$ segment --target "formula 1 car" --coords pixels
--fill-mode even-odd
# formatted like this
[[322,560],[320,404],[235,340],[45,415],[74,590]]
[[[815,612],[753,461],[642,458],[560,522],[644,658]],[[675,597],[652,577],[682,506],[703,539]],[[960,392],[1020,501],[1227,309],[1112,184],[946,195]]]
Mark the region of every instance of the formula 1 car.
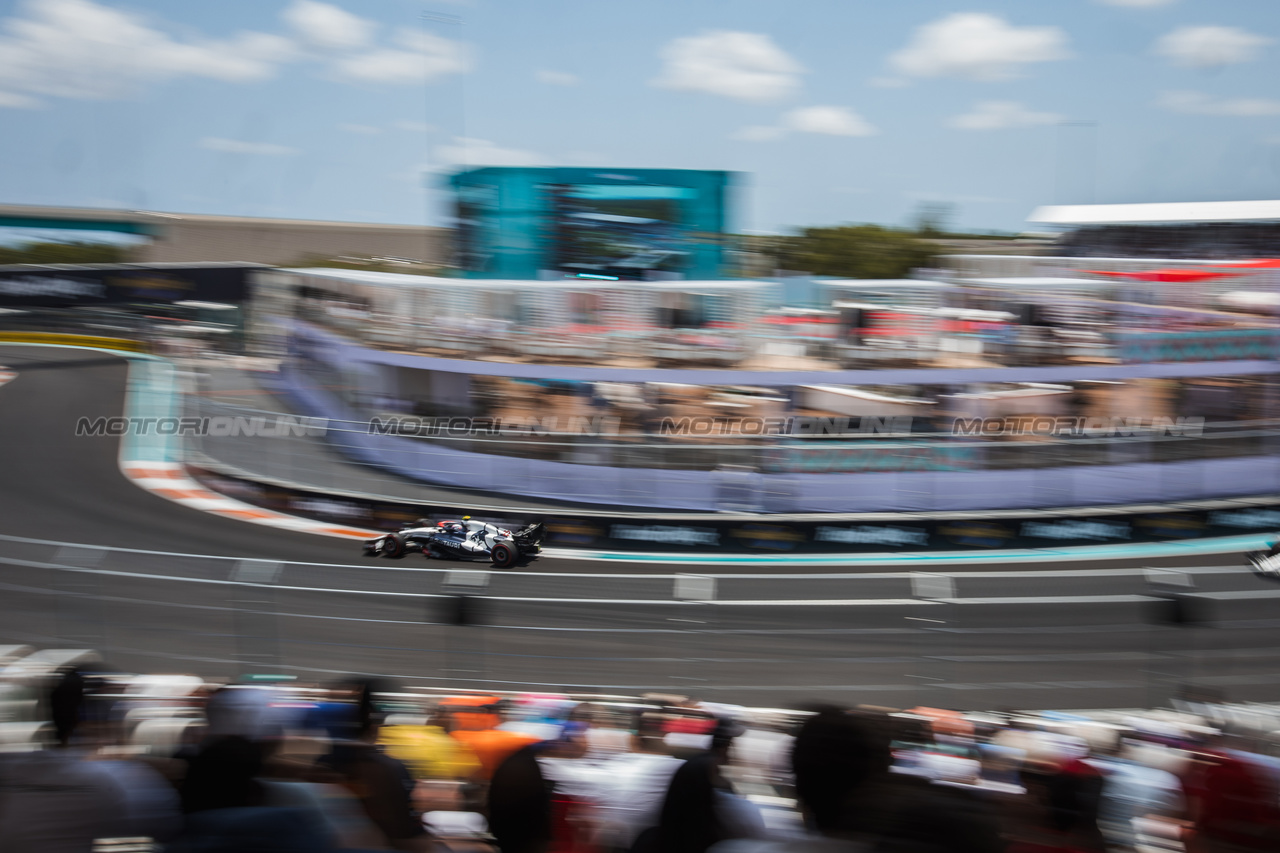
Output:
[[1277,542],[1270,550],[1250,552],[1245,555],[1255,574],[1268,579],[1280,581],[1280,542]]
[[364,556],[380,556],[391,559],[399,559],[411,552],[419,552],[428,558],[451,559],[472,561],[489,560],[494,568],[509,568],[525,556],[536,555],[540,550],[545,527],[539,522],[531,523],[515,532],[466,517],[459,520],[433,522],[423,519],[404,526],[400,531],[364,541]]

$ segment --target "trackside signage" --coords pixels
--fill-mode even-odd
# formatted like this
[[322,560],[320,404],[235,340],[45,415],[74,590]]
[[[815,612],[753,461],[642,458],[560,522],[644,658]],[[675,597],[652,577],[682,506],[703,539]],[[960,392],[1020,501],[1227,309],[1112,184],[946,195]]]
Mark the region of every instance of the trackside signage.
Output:
[[831,526],[822,525],[817,528],[814,535],[815,541],[855,545],[876,545],[892,547],[928,547],[928,532],[922,527],[905,527],[873,525]]
[[23,298],[50,298],[72,300],[84,298],[95,299],[105,298],[106,288],[102,282],[68,277],[44,277],[27,275],[4,278],[0,278],[0,296]]
[[698,527],[685,527],[661,525],[638,525],[618,524],[611,527],[611,534],[614,539],[680,545],[704,545],[717,546],[720,541],[719,533],[714,529]]

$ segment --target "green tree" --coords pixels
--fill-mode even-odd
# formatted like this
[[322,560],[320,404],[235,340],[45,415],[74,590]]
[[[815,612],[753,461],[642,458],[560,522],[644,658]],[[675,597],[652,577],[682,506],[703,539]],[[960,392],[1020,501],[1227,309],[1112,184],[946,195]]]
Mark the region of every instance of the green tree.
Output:
[[13,246],[0,246],[0,265],[25,264],[102,264],[128,263],[129,247],[110,243],[76,241],[60,242],[37,242],[33,241]]
[[784,239],[778,250],[779,266],[784,269],[808,272],[815,275],[851,278],[882,279],[905,278],[913,269],[930,266],[937,252],[935,245],[917,237],[913,232],[874,225],[847,225],[805,229],[800,235]]

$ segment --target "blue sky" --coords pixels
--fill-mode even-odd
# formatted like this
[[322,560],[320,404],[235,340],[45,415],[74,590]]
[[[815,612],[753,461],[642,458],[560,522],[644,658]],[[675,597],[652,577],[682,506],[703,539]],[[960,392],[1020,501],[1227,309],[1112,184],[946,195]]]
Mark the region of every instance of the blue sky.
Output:
[[843,222],[908,223],[921,202],[953,203],[955,226],[1022,231],[1031,208],[1044,203],[1280,198],[1280,5],[1271,0],[903,0],[647,0],[643,3],[572,0],[478,0],[424,3],[407,0],[220,0],[216,3],[134,0],[28,0],[0,3],[0,202],[123,207],[182,212],[439,224],[445,210],[429,174],[459,163],[727,169],[744,173],[737,227],[763,233]]

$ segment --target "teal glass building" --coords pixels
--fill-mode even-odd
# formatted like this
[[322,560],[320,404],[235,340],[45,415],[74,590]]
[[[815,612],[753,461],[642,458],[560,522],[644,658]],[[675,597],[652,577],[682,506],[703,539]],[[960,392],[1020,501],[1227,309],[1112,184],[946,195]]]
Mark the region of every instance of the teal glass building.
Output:
[[734,174],[725,171],[510,167],[486,167],[461,171],[448,178],[456,203],[456,264],[468,277],[523,280],[576,278],[613,280],[717,280],[727,272],[730,193]]

